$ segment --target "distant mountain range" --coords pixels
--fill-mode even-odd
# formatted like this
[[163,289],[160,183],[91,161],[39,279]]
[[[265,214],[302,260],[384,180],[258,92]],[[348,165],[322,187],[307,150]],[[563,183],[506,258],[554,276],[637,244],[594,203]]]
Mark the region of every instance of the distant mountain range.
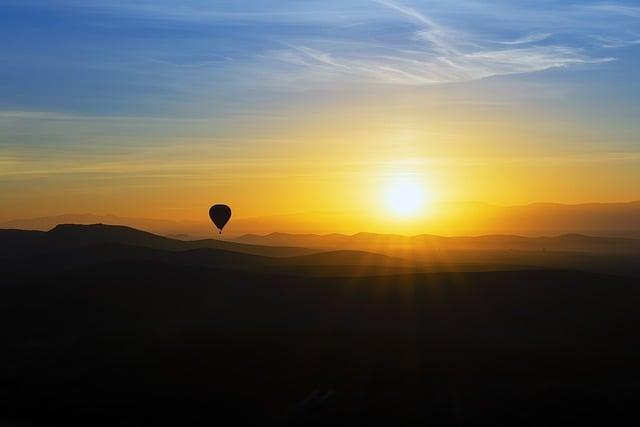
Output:
[[[287,271],[294,274],[303,273],[325,274],[335,270],[322,268],[328,266],[386,266],[385,273],[391,268],[398,272],[413,265],[409,261],[369,252],[347,250],[322,252],[312,249],[282,246],[263,246],[211,239],[188,241],[176,240],[127,227],[98,224],[88,225],[61,224],[48,231],[0,230],[0,271],[35,271],[55,269],[59,270],[115,262],[136,262],[147,261],[233,270],[253,271],[261,273]],[[318,267],[317,272],[310,271]],[[341,274],[353,274],[349,271]]]
[[8,229],[0,229],[0,271],[36,271],[40,269],[62,269],[120,261],[153,261],[234,270],[312,275],[332,275],[336,276],[396,274],[435,271],[487,271],[546,268],[594,271],[624,274],[640,274],[640,239],[591,237],[579,235],[567,235],[549,238],[530,238],[518,236],[445,237],[425,235],[410,237],[364,233],[353,235],[299,235],[275,233],[264,236],[246,235],[234,241],[214,239],[184,241],[161,236],[124,226],[60,224],[48,232]]
[[431,235],[404,236],[387,234],[361,233],[351,235],[333,234],[325,235],[272,233],[267,235],[258,235],[250,234],[239,237],[235,241],[247,244],[275,246],[298,246],[326,250],[340,249],[363,250],[386,253],[393,252],[403,253],[408,252],[473,251],[544,251],[639,255],[640,251],[640,239],[608,237],[595,237],[576,234],[570,234],[552,237],[526,237],[514,235],[489,235],[473,237],[447,237]]
[[[241,425],[324,425],[399,424],[407,424],[406,414],[426,414],[411,425],[516,425],[548,408],[562,408],[563,419],[544,413],[535,420],[539,426],[558,419],[586,425],[594,416],[583,408],[598,408],[602,425],[620,424],[634,415],[640,387],[631,380],[640,369],[638,361],[640,253],[611,254],[623,247],[632,250],[636,241],[571,235],[548,239],[502,236],[457,239],[429,236],[409,238],[371,234],[319,236],[274,235],[252,239],[282,243],[295,241],[342,248],[331,251],[290,246],[266,246],[215,239],[181,241],[122,226],[65,224],[46,231],[0,230],[0,315],[2,346],[0,357],[0,395],[3,399],[2,418],[21,421],[17,425],[111,426],[116,425],[212,425],[231,418]],[[300,411],[300,403],[327,389],[336,396],[324,406]],[[353,244],[393,243],[385,254],[346,249]],[[398,250],[397,243],[423,244],[427,250]],[[455,421],[455,407],[462,407],[470,424]],[[513,409],[514,416],[502,424],[503,414]],[[579,252],[561,252],[551,249],[583,249]],[[550,250],[539,250],[540,241]],[[447,247],[475,250],[442,250]]]
[[45,231],[50,230],[60,224],[76,224],[80,225],[99,224],[122,225],[163,235],[172,235],[180,239],[185,239],[207,235],[211,236],[213,231],[212,226],[207,222],[203,221],[199,222],[195,221],[180,221],[157,219],[125,217],[108,214],[104,215],[99,215],[88,213],[75,214],[70,212],[69,214],[12,220],[0,223],[0,229],[12,229],[35,230]]
[[9,256],[24,253],[44,253],[96,245],[109,245],[118,244],[174,252],[201,249],[214,249],[252,255],[276,257],[281,257],[305,255],[317,252],[317,250],[301,248],[262,246],[212,239],[184,241],[161,236],[129,227],[99,224],[84,225],[74,224],[59,224],[48,232],[7,229],[0,229],[0,255]]
[[[631,237],[640,238],[640,201],[624,203],[597,203],[572,205],[548,203],[537,203],[528,205],[503,207],[479,203],[452,203],[433,206],[433,214],[425,219],[422,228],[425,233],[452,236],[475,236],[491,234],[512,234],[526,236],[554,236],[568,234],[582,234],[596,236]],[[211,236],[216,232],[204,212],[202,221],[184,220],[186,221],[124,217],[110,215],[72,214],[13,220],[0,223],[0,228],[13,229],[48,230],[59,224],[69,223],[78,224],[93,224],[98,223],[124,225],[185,240]],[[263,234],[276,231],[298,234],[310,233],[321,234],[336,232],[352,234],[359,221],[354,220],[354,214],[346,215],[326,213],[301,214],[248,218],[234,217],[225,230],[225,236],[241,236],[245,234]]]

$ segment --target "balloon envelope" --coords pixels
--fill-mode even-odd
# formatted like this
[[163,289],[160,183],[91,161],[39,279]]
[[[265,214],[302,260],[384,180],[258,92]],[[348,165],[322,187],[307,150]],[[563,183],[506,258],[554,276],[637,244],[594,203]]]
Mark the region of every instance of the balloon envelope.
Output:
[[229,206],[222,204],[216,204],[211,207],[209,211],[209,215],[212,221],[215,225],[221,232],[222,230],[229,220],[231,216],[231,210]]

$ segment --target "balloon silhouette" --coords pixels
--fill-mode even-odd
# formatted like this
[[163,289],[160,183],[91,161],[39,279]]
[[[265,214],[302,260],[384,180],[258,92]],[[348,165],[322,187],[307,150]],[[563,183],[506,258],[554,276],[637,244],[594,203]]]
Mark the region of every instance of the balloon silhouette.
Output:
[[231,216],[231,210],[229,206],[222,204],[216,204],[211,207],[209,211],[209,216],[214,224],[219,230],[219,234],[221,234],[222,230],[229,220]]

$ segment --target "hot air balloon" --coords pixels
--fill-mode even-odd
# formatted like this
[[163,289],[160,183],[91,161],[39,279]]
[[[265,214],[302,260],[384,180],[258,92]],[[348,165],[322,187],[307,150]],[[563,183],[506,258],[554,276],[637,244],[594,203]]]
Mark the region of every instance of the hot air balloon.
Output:
[[229,220],[231,216],[231,210],[229,206],[222,204],[215,204],[210,208],[209,212],[209,216],[214,224],[219,230],[219,234],[221,234],[222,230]]

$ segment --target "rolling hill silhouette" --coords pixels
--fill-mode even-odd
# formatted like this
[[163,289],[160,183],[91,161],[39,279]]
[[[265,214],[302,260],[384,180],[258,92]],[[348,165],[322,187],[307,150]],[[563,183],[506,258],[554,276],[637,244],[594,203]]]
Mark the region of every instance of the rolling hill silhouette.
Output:
[[[637,279],[638,256],[527,250],[476,250],[474,265],[455,263],[457,252],[467,255],[473,251],[452,251],[435,266],[420,258],[406,258],[353,250],[326,251],[296,247],[270,247],[215,240],[184,242],[114,225],[61,225],[48,232],[0,230],[0,339],[4,347],[0,355],[0,420],[23,425],[107,426],[118,425],[212,425],[232,418],[236,423],[276,423],[292,425],[363,424],[512,425],[549,423],[619,423],[633,415],[640,399],[639,289]],[[511,238],[492,237],[502,245],[514,242]],[[627,270],[617,270],[622,259],[629,263]],[[580,236],[563,236],[561,240],[584,239]]]
[[[126,227],[99,224],[89,225],[63,224],[47,232],[15,230],[0,230],[0,268],[6,270],[68,268],[119,260],[151,260],[158,259],[168,262],[238,270],[268,272],[281,272],[285,269],[291,274],[342,275],[367,275],[438,271],[481,271],[541,268],[566,269],[622,274],[640,275],[640,250],[635,250],[640,241],[634,239],[593,237],[570,235],[548,238],[529,238],[517,236],[490,236],[451,238],[435,236],[420,236],[410,237],[364,233],[348,236],[336,234],[323,236],[309,235],[294,235],[278,233],[265,236],[247,236],[239,242],[209,239],[192,241],[177,240]],[[301,247],[306,244],[315,248]],[[267,246],[270,241],[276,246]]]
[[251,234],[238,237],[235,241],[248,244],[301,246],[319,249],[365,249],[376,251],[389,251],[406,249],[428,251],[491,251],[504,250],[573,252],[627,255],[635,255],[640,254],[640,239],[599,237],[571,234],[549,237],[526,237],[514,235],[491,235],[472,237],[448,237],[429,235],[405,236],[388,234],[358,233],[353,235],[331,234],[327,235],[272,233],[267,235],[257,235]]
[[169,251],[180,251],[205,248],[226,250],[242,253],[277,257],[310,254],[318,251],[304,248],[262,246],[210,239],[189,241],[177,240],[124,226],[97,224],[88,225],[66,224],[59,224],[48,232],[15,230],[0,230],[0,238],[3,244],[0,250],[7,254],[15,254],[16,252],[55,251],[66,248],[80,247],[89,245],[115,243]]
[[[198,265],[213,268],[267,272],[279,272],[286,268],[292,273],[312,274],[312,266],[368,266],[367,271],[373,272],[375,266],[384,266],[376,269],[379,274],[406,271],[412,265],[407,260],[361,251],[334,251],[319,253],[315,250],[305,248],[261,246],[218,240],[183,241],[160,236],[127,227],[97,224],[93,225],[76,225],[66,224],[57,226],[48,232],[13,230],[0,230],[0,268],[7,270],[20,270],[65,269],[108,262],[128,260],[132,261],[155,260],[177,264]],[[319,268],[316,274],[340,274],[340,270]],[[341,274],[353,274],[348,269]]]

